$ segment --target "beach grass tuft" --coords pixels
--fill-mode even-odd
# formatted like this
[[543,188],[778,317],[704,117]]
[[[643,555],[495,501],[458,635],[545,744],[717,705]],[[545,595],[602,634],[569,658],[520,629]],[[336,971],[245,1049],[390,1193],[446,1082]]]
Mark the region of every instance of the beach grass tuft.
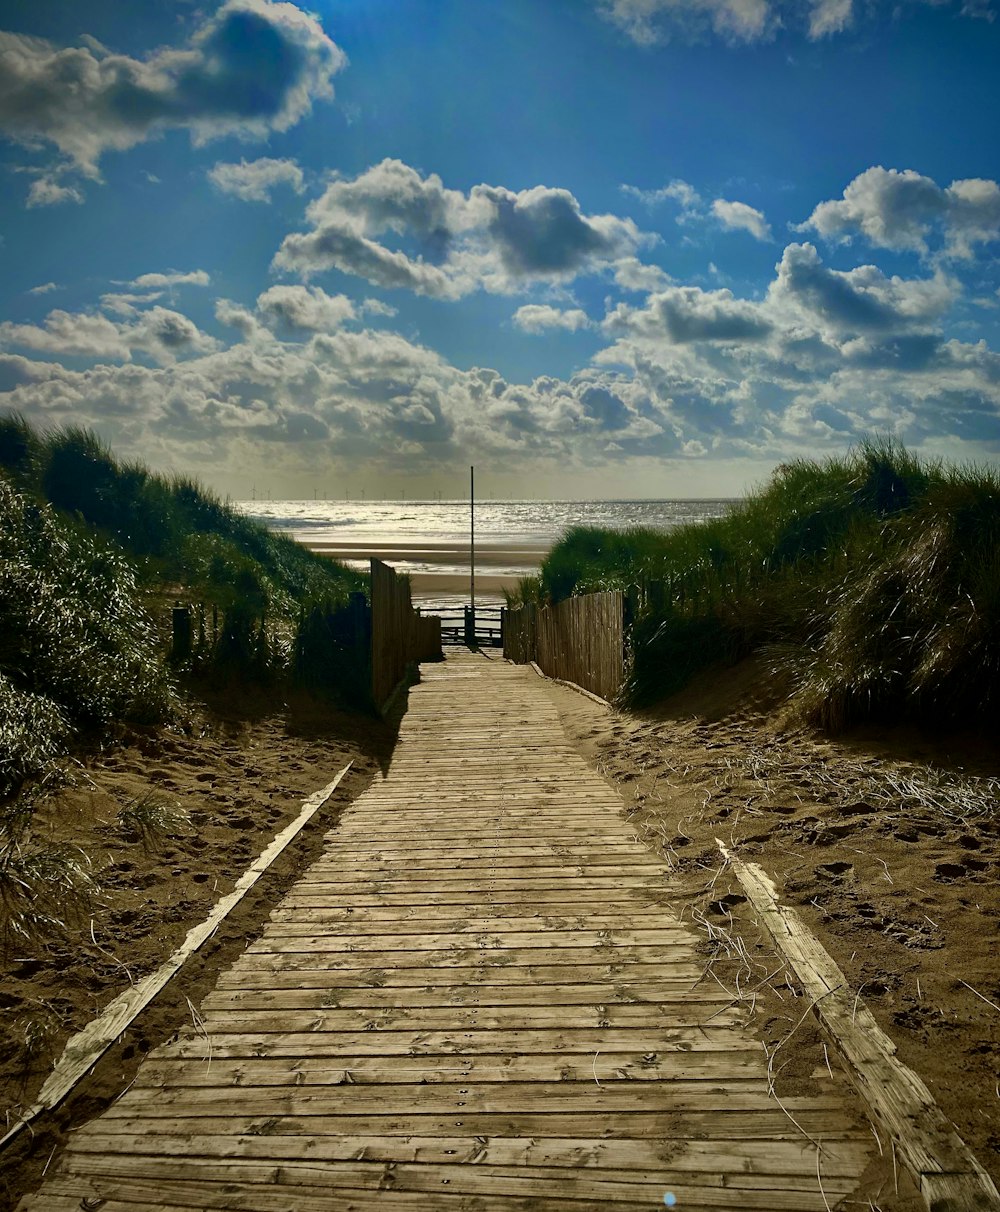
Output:
[[649,704],[681,688],[701,669],[764,650],[791,690],[787,717],[836,731],[870,718],[962,722],[1000,715],[1000,484],[996,470],[920,459],[891,439],[871,439],[839,459],[795,461],[778,467],[770,481],[720,518],[665,533],[638,529],[616,532],[580,527],[569,530],[544,561],[538,586],[524,585],[520,598],[557,601],[574,594],[616,588],[630,590],[637,606],[631,637],[632,660],[623,698],[631,704]]
[[[362,576],[265,529],[187,477],[157,475],[139,463],[119,461],[97,435],[76,426],[42,434],[15,413],[0,417],[0,833],[8,876],[8,900],[23,884],[40,883],[57,869],[54,855],[47,868],[20,825],[35,788],[53,775],[55,763],[75,744],[92,743],[120,728],[161,724],[176,711],[185,683],[201,678],[220,686],[238,681],[272,686],[292,677],[299,622],[317,601],[334,611],[366,584]],[[171,608],[190,611],[190,643],[180,657],[171,650]],[[150,806],[132,811],[132,825],[145,842],[169,823]],[[345,665],[332,672],[343,679],[363,675]],[[358,696],[354,685],[343,687],[347,702]]]

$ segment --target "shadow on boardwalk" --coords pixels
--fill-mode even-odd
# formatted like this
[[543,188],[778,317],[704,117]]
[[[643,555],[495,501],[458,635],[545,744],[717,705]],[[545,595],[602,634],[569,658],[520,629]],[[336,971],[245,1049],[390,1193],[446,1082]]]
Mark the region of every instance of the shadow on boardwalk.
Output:
[[668,869],[630,835],[618,796],[571,748],[533,671],[455,651],[413,688],[389,775],[362,793],[327,837],[324,853],[289,890],[264,933],[228,971],[202,1005],[203,1025],[147,1057],[133,1086],[105,1114],[78,1132],[39,1193],[21,1201],[24,1212],[166,1208],[462,1210],[656,1208],[671,1191],[679,1208],[824,1211],[853,1190],[875,1142],[853,1107],[838,1095],[780,1106],[768,1094],[763,1051],[724,990],[701,981],[695,938],[672,904]]

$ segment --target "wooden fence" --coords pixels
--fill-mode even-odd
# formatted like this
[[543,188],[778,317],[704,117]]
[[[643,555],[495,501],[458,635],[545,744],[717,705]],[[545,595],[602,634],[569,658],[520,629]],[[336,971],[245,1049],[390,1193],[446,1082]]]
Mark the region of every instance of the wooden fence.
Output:
[[409,580],[378,559],[371,559],[371,670],[372,694],[376,707],[381,710],[405,675],[408,665],[416,662],[441,659],[441,620],[435,616],[422,616],[412,607]]
[[541,607],[531,604],[504,613],[504,655],[516,663],[536,662],[546,675],[573,682],[607,700],[613,699],[622,687],[625,671],[625,596],[620,590],[572,597],[554,606]]

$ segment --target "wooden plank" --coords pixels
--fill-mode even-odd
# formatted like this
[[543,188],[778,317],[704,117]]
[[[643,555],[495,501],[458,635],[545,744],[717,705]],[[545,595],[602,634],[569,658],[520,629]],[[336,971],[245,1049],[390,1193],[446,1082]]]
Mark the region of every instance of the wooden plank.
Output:
[[238,881],[231,892],[219,900],[204,922],[190,930],[185,939],[164,964],[110,1003],[96,1019],[69,1039],[53,1071],[45,1081],[35,1101],[0,1141],[0,1150],[44,1112],[55,1107],[85,1075],[130,1024],[213,933],[315,814],[330,798],[353,764],[349,762],[328,785],[303,802],[298,817],[282,830]]
[[847,1062],[848,1071],[874,1117],[897,1144],[902,1158],[913,1172],[931,1212],[1000,1208],[1000,1193],[935,1102],[923,1081],[897,1058],[896,1048],[859,997],[850,990],[846,977],[794,910],[779,902],[774,884],[760,866],[743,862],[718,841],[719,846],[780,952],[786,957],[830,1037]]
[[484,1000],[496,998],[495,1004],[509,1004],[524,996],[523,987],[547,986],[556,992],[592,981],[628,986],[635,982],[662,982],[663,987],[678,991],[699,987],[699,1001],[731,1000],[713,981],[702,985],[703,969],[686,960],[669,964],[620,963],[561,965],[528,964],[511,966],[394,969],[330,970],[317,957],[299,956],[290,964],[289,957],[271,958],[254,956],[243,957],[218,980],[217,989],[331,989],[363,991],[385,987],[387,997],[400,996],[411,989],[452,990],[456,996],[471,988]]
[[[679,1173],[704,1174],[809,1176],[809,1190],[815,1181],[816,1147],[804,1137],[790,1141],[732,1142],[721,1159],[716,1142],[693,1141],[607,1140],[600,1137],[576,1138],[491,1137],[484,1140],[472,1135],[386,1137],[373,1135],[352,1135],[318,1139],[310,1135],[178,1133],[130,1136],[83,1130],[73,1144],[79,1152],[106,1155],[133,1153],[154,1157],[213,1157],[296,1160],[307,1153],[311,1162],[328,1161],[404,1162],[431,1165],[472,1164],[503,1167],[565,1167],[640,1172],[666,1168]],[[849,1177],[857,1173],[859,1147],[852,1141],[841,1141],[823,1146],[823,1178]]]
[[365,1030],[372,1032],[408,1027],[417,1032],[441,1030],[475,1030],[543,1029],[560,1026],[568,1030],[634,1026],[653,1027],[657,1019],[671,1026],[698,1025],[713,1013],[713,1021],[727,1026],[744,1017],[740,1008],[720,1012],[719,1006],[691,1005],[690,1001],[675,1004],[668,1020],[663,1008],[653,1013],[647,1004],[562,1005],[478,1006],[360,1008],[356,1009],[265,1010],[212,1008],[207,1014],[204,1029],[209,1035],[236,1034],[259,1034],[332,1033]]
[[841,1099],[786,1098],[781,1101],[787,1115],[771,1100],[747,1111],[728,1106],[674,1111],[667,1117],[660,1110],[619,1113],[593,1112],[556,1112],[533,1109],[499,1114],[462,1112],[460,1116],[422,1112],[418,1107],[401,1111],[383,1108],[369,1114],[354,1114],[344,1111],[331,1115],[251,1116],[230,1107],[225,1115],[172,1116],[159,1119],[105,1116],[93,1127],[105,1134],[216,1133],[255,1134],[263,1129],[274,1134],[329,1136],[366,1134],[378,1136],[452,1136],[457,1128],[476,1136],[516,1136],[541,1138],[574,1136],[625,1139],[745,1141],[818,1139],[871,1141],[870,1126],[846,1115]]
[[[76,1194],[78,1212],[82,1180],[92,1200],[87,1207],[100,1207],[102,1212],[149,1207],[165,1212],[220,1209],[260,1212],[355,1212],[376,1200],[380,1212],[484,1212],[491,1208],[511,1212],[606,1212],[610,1201],[645,1208],[662,1206],[665,1183],[659,1185],[658,1201],[651,1204],[651,1194],[643,1188],[633,1199],[630,1192],[615,1194],[606,1183],[597,1195],[577,1195],[550,1180],[541,1184],[542,1192],[520,1195],[508,1185],[493,1198],[489,1182],[478,1184],[481,1189],[467,1194],[444,1187],[438,1174],[427,1191],[400,1190],[389,1180],[380,1188],[348,1187],[320,1167],[314,1168],[312,1184],[299,1166],[293,1174],[287,1166],[265,1168],[255,1182],[242,1182],[230,1176],[216,1180],[169,1177],[164,1165],[153,1181],[134,1176],[124,1179],[96,1175],[73,1183],[53,1180],[53,1188]],[[771,1212],[823,1212],[827,1209],[817,1185],[815,1193],[732,1190],[693,1185],[687,1180],[670,1185],[680,1206],[706,1212],[765,1209]]]
[[641,1054],[704,1051],[746,1051],[746,1040],[713,1018],[710,1027],[691,1022],[684,1024],[625,1026],[595,1029],[532,1028],[401,1031],[386,1030],[346,1031],[317,1039],[314,1033],[248,1033],[182,1038],[169,1046],[171,1055],[184,1058],[205,1059],[224,1056],[303,1057],[313,1053],[322,1056],[453,1056],[561,1053],[592,1056],[602,1051],[635,1051]]
[[416,1059],[342,1055],[277,1059],[256,1058],[250,1067],[242,1059],[213,1059],[211,1064],[171,1055],[171,1046],[151,1054],[137,1076],[134,1087],[211,1087],[339,1084],[348,1072],[356,1083],[463,1083],[470,1078],[478,1082],[505,1081],[590,1081],[613,1084],[625,1080],[717,1080],[731,1074],[741,1078],[765,1076],[765,1057],[760,1047],[740,1053],[729,1050],[717,1052],[651,1052],[601,1051],[592,1058],[553,1053],[495,1055]]
[[307,927],[309,933],[302,934],[280,924],[271,924],[263,937],[248,948],[248,952],[317,951],[327,953],[399,950],[430,951],[475,947],[509,950],[538,948],[623,947],[656,945],[690,947],[690,933],[680,929],[655,928],[582,930],[539,929],[530,931],[493,932],[487,931],[431,933],[316,933],[316,927]]
[[[391,1110],[418,1110],[424,1113],[511,1113],[523,1110],[609,1112],[707,1110],[725,1105],[746,1111],[767,1104],[767,1084],[758,1078],[731,1077],[714,1081],[624,1082],[611,1085],[583,1082],[470,1083],[455,1090],[451,1085],[370,1084],[346,1082],[318,1087],[238,1087],[239,1113],[265,1116],[342,1113],[348,1109],[359,1114]],[[129,1090],[105,1116],[135,1115],[140,1107],[149,1119],[202,1114],[218,1116],[233,1108],[236,1087],[219,1088],[158,1089],[152,1101],[147,1090]]]
[[485,914],[479,905],[457,906],[439,906],[363,907],[352,909],[341,907],[309,907],[283,906],[270,912],[270,920],[275,923],[299,924],[310,923],[330,926],[349,923],[353,931],[366,933],[391,925],[393,932],[432,929],[453,923],[456,928],[501,931],[526,928],[531,925],[557,928],[568,924],[601,928],[626,922],[636,925],[681,925],[675,913],[654,907],[602,902],[599,907],[580,910],[538,907],[534,912],[511,912],[507,905],[493,904]]
[[[497,899],[499,894],[488,888],[437,893],[424,891],[348,893],[338,891],[335,896],[328,891],[299,892],[299,884],[281,902],[282,906],[306,905],[347,907],[354,906],[461,905],[499,903],[507,905],[574,905],[588,907],[618,899],[615,888],[580,888],[561,880],[558,884],[537,889],[503,890],[502,903]],[[617,890],[631,896],[635,905],[671,907],[670,894],[664,886],[655,886]]]
[[[663,1165],[654,1172],[554,1168],[539,1166],[507,1168],[482,1164],[397,1164],[392,1167],[391,1190],[439,1192],[446,1180],[451,1191],[493,1198],[551,1196],[554,1186],[567,1198],[581,1196],[653,1207],[663,1204],[663,1189],[672,1189],[681,1204],[681,1191],[692,1196],[686,1206],[695,1206],[693,1197],[699,1188],[709,1188],[717,1206],[738,1209],[768,1208],[804,1212],[824,1208],[813,1165],[812,1173],[799,1182],[785,1180],[777,1187],[773,1178],[746,1172],[727,1183],[721,1171],[713,1175],[701,1174],[697,1186],[682,1172]],[[210,1158],[159,1158],[138,1156],[114,1157],[115,1174],[170,1183],[206,1177],[217,1183],[253,1181],[269,1187],[314,1182],[339,1190],[378,1191],[385,1186],[386,1165],[378,1162],[315,1162],[296,1159],[281,1160],[280,1164],[247,1160],[236,1163]],[[97,1177],[106,1173],[109,1163],[97,1156],[81,1154],[74,1158],[74,1172]],[[97,1181],[97,1191],[106,1189]]]
[[533,982],[529,985],[492,987],[464,986],[453,984],[405,989],[395,988],[275,988],[270,985],[255,989],[242,981],[227,990],[218,988],[202,1002],[202,1013],[224,1008],[283,1009],[303,1009],[327,1007],[392,1008],[458,1006],[473,1003],[477,1006],[510,1006],[519,1007],[543,1004],[554,1006],[613,1004],[640,1004],[648,1006],[651,1018],[662,1008],[666,1014],[672,1013],[677,1005],[698,1004],[728,1005],[733,998],[717,987],[692,997],[691,981],[574,985],[546,985]]

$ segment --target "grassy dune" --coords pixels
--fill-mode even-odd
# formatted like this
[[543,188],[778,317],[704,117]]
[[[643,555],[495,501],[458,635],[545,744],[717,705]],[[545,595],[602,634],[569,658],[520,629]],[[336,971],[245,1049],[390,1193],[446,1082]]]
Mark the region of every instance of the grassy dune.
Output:
[[633,662],[624,697],[633,704],[650,703],[679,689],[700,669],[763,650],[790,689],[790,714],[834,731],[868,719],[964,723],[996,718],[1000,704],[1000,481],[995,469],[952,466],[918,459],[891,441],[869,441],[845,457],[821,462],[799,461],[780,467],[766,486],[748,496],[724,518],[663,533],[640,530],[618,533],[586,528],[570,529],[545,560],[538,583],[524,591],[556,602],[574,593],[639,586],[641,603],[633,630]]
[[[0,807],[25,784],[41,779],[75,736],[105,731],[117,723],[151,723],[165,719],[177,701],[178,686],[192,675],[280,680],[308,661],[297,625],[315,604],[336,605],[364,583],[357,575],[252,522],[189,479],[156,475],[139,464],[120,462],[92,433],[76,428],[40,435],[17,416],[0,417]],[[181,669],[168,661],[166,622],[170,605],[180,600],[202,604],[191,657]]]

